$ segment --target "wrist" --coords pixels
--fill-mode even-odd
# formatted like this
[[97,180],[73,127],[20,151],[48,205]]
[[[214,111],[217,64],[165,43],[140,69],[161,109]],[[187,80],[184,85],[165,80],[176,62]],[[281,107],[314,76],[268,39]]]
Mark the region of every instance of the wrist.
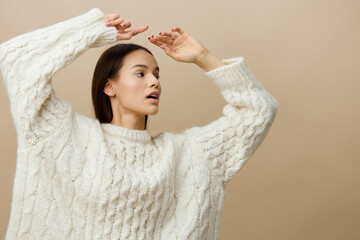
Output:
[[208,50],[204,49],[195,59],[194,63],[207,72],[215,69],[222,66],[227,65],[218,58],[209,52]]
[[194,61],[194,63],[198,65],[203,63],[206,59],[208,56],[209,52],[208,50],[204,48],[195,58]]

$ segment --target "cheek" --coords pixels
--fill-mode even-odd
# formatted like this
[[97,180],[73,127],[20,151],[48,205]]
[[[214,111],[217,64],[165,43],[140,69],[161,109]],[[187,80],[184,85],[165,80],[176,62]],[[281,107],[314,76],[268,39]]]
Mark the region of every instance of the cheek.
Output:
[[141,99],[145,97],[146,93],[146,87],[143,83],[139,82],[137,82],[131,85],[131,96],[132,94],[131,98],[134,99]]
[[139,81],[136,81],[136,79],[131,79],[129,76],[129,79],[127,79],[119,84],[119,89],[120,89],[127,95],[132,95],[135,93],[137,93],[145,89],[145,87],[143,83]]
[[134,91],[139,93],[144,91],[144,87],[143,84],[137,83],[139,84],[135,84],[134,87]]

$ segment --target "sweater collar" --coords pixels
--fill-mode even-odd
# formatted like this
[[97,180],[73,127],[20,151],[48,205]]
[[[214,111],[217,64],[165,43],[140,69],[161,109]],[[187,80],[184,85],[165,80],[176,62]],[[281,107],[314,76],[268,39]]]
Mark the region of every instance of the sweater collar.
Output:
[[151,137],[148,131],[146,130],[135,130],[111,124],[112,123],[101,123],[101,126],[104,131],[109,134],[115,136],[125,138],[130,140],[139,141],[147,141],[151,140]]

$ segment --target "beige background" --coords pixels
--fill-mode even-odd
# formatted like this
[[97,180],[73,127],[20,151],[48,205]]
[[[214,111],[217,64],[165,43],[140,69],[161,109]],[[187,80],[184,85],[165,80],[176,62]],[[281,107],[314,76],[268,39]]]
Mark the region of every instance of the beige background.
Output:
[[[225,102],[215,84],[209,80],[197,66],[176,62],[148,42],[147,37],[179,25],[202,42],[207,48],[220,58],[242,56],[246,58],[248,66],[263,85],[279,102],[279,110],[273,125],[263,143],[239,173],[228,185],[220,231],[220,239],[272,240],[287,239],[297,240],[340,239],[360,239],[360,110],[360,72],[359,68],[360,58],[360,2],[355,0],[300,0],[296,1],[280,0],[231,0],[215,0],[107,1],[69,1],[48,1],[42,0],[26,1],[0,0],[0,43],[22,33],[80,15],[95,6],[107,13],[118,13],[136,26],[148,24],[150,29],[132,41],[147,47],[153,52],[160,66],[163,91],[159,114],[150,118],[149,132],[153,134],[165,131],[178,133],[195,125],[204,125],[220,117]],[[90,50],[57,74],[52,82],[58,94],[72,102],[76,112],[93,117],[90,92],[92,74],[97,60],[104,48]],[[4,237],[9,217],[16,158],[17,140],[4,83],[0,87],[1,134],[0,141],[0,187],[1,191],[0,210],[0,236]]]

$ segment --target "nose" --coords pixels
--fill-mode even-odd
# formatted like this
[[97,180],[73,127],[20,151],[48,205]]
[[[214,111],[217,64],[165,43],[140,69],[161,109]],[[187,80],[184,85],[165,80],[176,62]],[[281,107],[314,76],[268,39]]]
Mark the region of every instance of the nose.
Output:
[[151,87],[155,87],[153,86],[158,87],[160,83],[159,80],[160,79],[157,79],[153,74],[153,77],[151,79]]

